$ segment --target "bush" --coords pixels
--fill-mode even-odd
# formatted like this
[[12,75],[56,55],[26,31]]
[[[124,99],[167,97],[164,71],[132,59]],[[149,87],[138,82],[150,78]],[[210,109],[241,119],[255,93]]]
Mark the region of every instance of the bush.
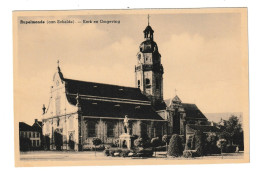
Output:
[[203,156],[205,152],[205,135],[200,131],[196,131],[194,136],[195,142],[195,149],[197,152],[198,156]]
[[217,147],[221,150],[221,154],[223,151],[226,147],[227,143],[226,139],[219,139],[217,142]]
[[223,152],[226,153],[234,153],[236,150],[236,146],[231,145],[227,145],[227,146],[223,148]]
[[94,137],[92,141],[93,143],[93,145],[97,146],[101,144],[102,142],[100,138]]
[[186,143],[185,150],[195,150],[195,141],[194,136],[189,136]]
[[151,143],[152,146],[154,147],[158,147],[161,143],[160,139],[158,138],[160,137],[155,137],[157,138],[152,138]]
[[125,150],[121,152],[120,155],[122,157],[127,157],[130,152],[130,150]]
[[183,152],[183,157],[188,158],[197,157],[197,153],[196,150],[186,150],[184,151]]
[[105,149],[104,151],[104,155],[107,156],[111,155],[110,154],[109,151],[110,153],[109,149]]
[[179,135],[175,134],[173,135],[172,136],[169,143],[168,155],[171,156],[177,157],[182,156],[183,152],[182,140],[181,139]]
[[134,143],[135,147],[143,147],[144,146],[144,142],[143,138],[136,138],[138,139],[134,140]]
[[164,146],[159,146],[155,148],[157,152],[158,151],[166,151],[166,145]]
[[128,157],[128,155],[131,151],[133,154],[133,150],[124,149],[120,149],[113,148],[109,149],[104,150],[104,154],[105,156],[109,156],[116,157],[116,156],[121,157]]
[[205,153],[203,154],[220,154],[221,152],[221,151],[217,146],[217,144],[216,146],[218,138],[215,133],[210,133],[208,134],[207,135],[205,143],[205,151],[204,149]]
[[115,150],[109,150],[109,156],[114,156]]
[[136,149],[134,152],[136,157],[152,157],[153,155],[153,149],[151,148],[147,148],[143,149]]
[[170,135],[164,135],[162,138],[162,143],[163,141],[166,145],[166,142],[168,145],[171,137]]

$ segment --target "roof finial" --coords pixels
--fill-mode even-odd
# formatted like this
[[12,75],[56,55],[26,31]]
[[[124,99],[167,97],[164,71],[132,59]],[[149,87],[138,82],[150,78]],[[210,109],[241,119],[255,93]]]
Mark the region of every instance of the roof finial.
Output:
[[148,13],[148,27],[149,25],[149,21],[150,15]]
[[57,61],[57,68],[59,73],[60,71],[59,63],[60,63],[58,59]]
[[177,89],[175,87],[175,97],[177,94]]

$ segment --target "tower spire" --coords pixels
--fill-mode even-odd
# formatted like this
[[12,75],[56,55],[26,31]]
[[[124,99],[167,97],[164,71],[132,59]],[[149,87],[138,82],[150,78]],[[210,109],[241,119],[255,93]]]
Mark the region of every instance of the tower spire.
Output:
[[60,61],[58,59],[57,61],[57,68],[58,72],[60,72],[60,68],[59,65]]
[[149,22],[150,16],[149,13],[147,19],[148,17],[148,25],[149,27]]
[[175,87],[175,97],[177,94],[177,89]]

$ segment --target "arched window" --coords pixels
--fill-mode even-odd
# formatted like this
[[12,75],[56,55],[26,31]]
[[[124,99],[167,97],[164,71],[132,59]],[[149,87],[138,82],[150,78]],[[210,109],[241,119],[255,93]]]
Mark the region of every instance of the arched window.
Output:
[[113,122],[107,122],[107,137],[114,137],[114,128],[115,126]]
[[160,83],[159,78],[157,78],[156,81],[156,89],[159,89],[160,85],[159,87]]
[[150,83],[150,79],[146,78],[145,80],[146,86],[146,88],[150,88],[151,87]]
[[96,137],[96,123],[93,121],[89,121],[87,125],[88,131],[88,137]]

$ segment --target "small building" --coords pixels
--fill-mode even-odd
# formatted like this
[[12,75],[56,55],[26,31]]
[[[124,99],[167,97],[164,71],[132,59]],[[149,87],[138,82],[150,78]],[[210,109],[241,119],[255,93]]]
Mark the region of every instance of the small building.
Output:
[[19,133],[20,149],[21,151],[36,150],[40,150],[42,146],[42,140],[41,142],[42,133],[41,122],[40,122],[36,119],[35,118],[35,123],[31,126],[23,122],[19,122]]

